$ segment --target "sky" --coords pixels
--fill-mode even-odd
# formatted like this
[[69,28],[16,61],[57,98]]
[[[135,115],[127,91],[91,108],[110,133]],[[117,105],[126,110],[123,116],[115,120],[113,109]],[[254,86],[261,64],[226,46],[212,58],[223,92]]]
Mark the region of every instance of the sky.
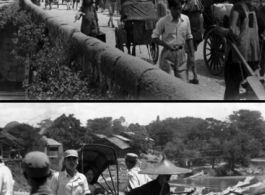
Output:
[[143,125],[147,125],[156,119],[159,114],[161,120],[171,117],[174,118],[187,117],[187,116],[200,118],[204,119],[210,117],[221,120],[225,120],[232,113],[241,109],[256,110],[261,112],[263,117],[265,117],[265,103],[180,103],[114,103],[98,103],[92,102],[94,103],[0,103],[0,127],[4,127],[8,123],[14,121],[21,123],[26,123],[37,127],[39,122],[50,117],[51,121],[64,114],[68,115],[73,114],[85,127],[87,119],[92,119],[106,117],[111,117],[114,119],[120,118],[121,116],[125,117],[127,124],[136,123]]

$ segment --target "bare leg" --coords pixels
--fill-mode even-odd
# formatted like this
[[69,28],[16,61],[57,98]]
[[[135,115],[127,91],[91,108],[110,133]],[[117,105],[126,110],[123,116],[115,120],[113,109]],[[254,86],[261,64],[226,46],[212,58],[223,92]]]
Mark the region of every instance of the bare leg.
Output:
[[[187,53],[187,71],[186,73],[188,82],[189,80],[189,74],[190,68],[193,74],[193,80],[190,80],[195,82],[198,81],[197,70],[196,71],[196,66],[195,64],[191,64],[190,57],[190,53]],[[195,84],[199,84],[197,83],[192,83]]]
[[115,27],[113,21],[113,17],[114,16],[110,15],[110,20],[112,28],[114,28]]

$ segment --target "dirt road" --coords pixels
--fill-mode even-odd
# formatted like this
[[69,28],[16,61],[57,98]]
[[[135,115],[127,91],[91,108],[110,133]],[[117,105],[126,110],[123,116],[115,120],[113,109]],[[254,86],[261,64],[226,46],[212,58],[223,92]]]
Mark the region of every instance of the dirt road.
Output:
[[[214,100],[223,100],[224,88],[225,90],[223,75],[218,76],[214,76],[210,74],[205,65],[203,57],[203,41],[199,46],[197,51],[195,55],[196,57],[196,61],[199,79],[200,82],[198,86],[201,90],[205,92],[205,96],[210,98]],[[74,17],[77,10],[66,10],[66,4],[62,5],[60,0],[59,8],[57,8],[57,5],[53,5],[51,11],[47,8],[45,11],[49,12],[52,15],[57,16],[61,20],[68,23],[68,24],[77,29],[80,29],[81,24],[81,20],[74,23]],[[107,26],[108,20],[108,12],[107,8],[104,12],[98,11],[98,14],[100,30],[106,34],[106,43],[114,48],[116,43],[114,29]],[[149,55],[146,46],[136,46],[136,53],[137,57],[149,58]],[[117,21],[121,18],[117,15],[114,15],[114,21],[117,28]],[[42,1],[41,6],[44,10],[44,3]],[[190,72],[190,80],[192,76]],[[162,49],[160,47],[160,52]],[[125,48],[125,52],[127,52],[126,50]],[[158,66],[158,64],[155,65]]]

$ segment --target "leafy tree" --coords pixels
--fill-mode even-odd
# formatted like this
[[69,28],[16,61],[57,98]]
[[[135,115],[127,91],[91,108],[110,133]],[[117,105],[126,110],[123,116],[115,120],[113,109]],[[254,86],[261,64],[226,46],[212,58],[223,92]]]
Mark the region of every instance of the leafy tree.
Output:
[[169,159],[177,160],[180,159],[184,158],[184,154],[185,146],[181,140],[177,138],[174,139],[170,142],[167,143],[163,151]]
[[195,127],[204,120],[199,118],[187,117],[183,117],[185,118],[168,118],[164,120],[160,121],[160,120],[153,121],[153,122],[146,126],[146,128],[151,138],[152,137],[155,141],[156,145],[160,146],[164,146],[169,142],[176,138],[182,138],[194,127]]
[[127,129],[128,128],[122,125],[125,123],[125,118],[123,117],[121,117],[118,119],[113,120],[113,125],[112,130],[114,134],[119,134],[126,131]]
[[128,128],[128,131],[132,132],[135,134],[129,137],[132,141],[130,145],[135,148],[144,152],[148,150],[150,142],[146,139],[150,137],[149,136],[145,127],[146,126],[142,126],[137,123],[135,124],[130,124]]
[[40,129],[45,128],[46,129],[52,126],[53,122],[50,118],[42,120],[39,124],[38,122],[37,125],[39,125]]
[[64,149],[76,149],[80,147],[85,143],[89,143],[93,140],[92,139],[84,126],[83,128],[79,120],[75,118],[73,114],[69,114],[71,115],[67,116],[64,114],[62,115],[56,119],[54,121],[51,127],[50,127],[46,130],[45,135],[48,137],[50,137],[63,144]]
[[229,115],[228,121],[235,131],[241,131],[246,132],[251,135],[261,143],[263,144],[263,147],[265,147],[265,123],[261,114],[262,113],[258,111],[244,110],[240,110],[238,111],[234,111],[233,114]]
[[112,127],[112,117],[105,117],[101,118],[91,119],[87,120],[87,129],[90,133],[103,134],[107,136],[111,135],[113,134]]
[[227,162],[228,163],[231,170],[234,171],[235,165],[236,163],[245,166],[247,166],[251,158],[252,158],[258,155],[258,154],[261,149],[261,143],[260,143],[256,140],[252,136],[245,132],[240,132],[232,138],[224,141],[222,145],[223,149],[223,156],[224,158]]
[[44,146],[45,148],[46,143],[39,134],[37,129],[27,124],[20,124],[10,128],[8,131],[9,133],[17,138],[21,139],[22,141],[23,142],[19,144],[24,148],[24,151],[25,153],[29,151],[44,151]]

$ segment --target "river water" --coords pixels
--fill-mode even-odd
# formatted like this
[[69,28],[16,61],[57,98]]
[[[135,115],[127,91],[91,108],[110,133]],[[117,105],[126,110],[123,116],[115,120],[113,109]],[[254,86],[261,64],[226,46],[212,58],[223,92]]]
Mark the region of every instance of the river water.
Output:
[[[184,178],[177,178],[179,179],[171,181],[171,186],[177,187],[176,191],[183,191],[185,187],[204,187],[206,188],[202,191],[204,195],[205,194],[211,192],[220,192],[226,189],[230,186],[231,187],[235,185],[240,181],[244,181],[245,180],[247,176],[217,177],[207,177],[201,176],[203,177],[199,177],[183,179]],[[263,159],[255,159],[251,161],[250,166],[251,167],[255,168],[260,167],[265,167],[265,160]],[[265,175],[248,175],[256,178],[253,181],[259,182],[257,181],[264,181],[265,179]],[[248,191],[244,192],[248,194],[252,194],[260,187],[256,188],[250,188]],[[265,186],[262,187],[263,189]]]

